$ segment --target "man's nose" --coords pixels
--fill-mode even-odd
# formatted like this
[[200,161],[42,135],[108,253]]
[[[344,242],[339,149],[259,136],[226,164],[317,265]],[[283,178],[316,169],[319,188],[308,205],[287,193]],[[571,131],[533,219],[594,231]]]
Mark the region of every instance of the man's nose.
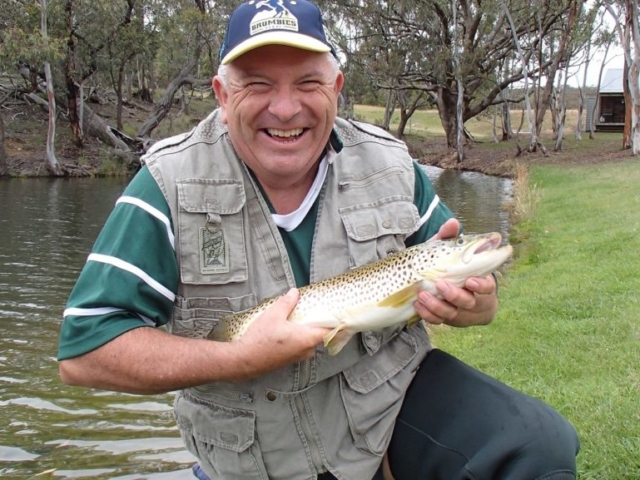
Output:
[[289,87],[285,88],[279,88],[274,91],[270,103],[269,112],[282,121],[288,121],[301,111],[301,104],[298,95],[293,88]]

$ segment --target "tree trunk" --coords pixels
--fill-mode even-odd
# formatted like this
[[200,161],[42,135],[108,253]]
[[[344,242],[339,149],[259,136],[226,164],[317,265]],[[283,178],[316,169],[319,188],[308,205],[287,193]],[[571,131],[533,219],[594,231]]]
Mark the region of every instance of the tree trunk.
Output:
[[5,147],[5,135],[4,120],[1,114],[0,117],[0,176],[6,175],[7,171],[7,157]]
[[554,87],[555,77],[561,61],[565,60],[573,31],[577,22],[578,14],[578,0],[572,0],[569,12],[568,23],[563,30],[556,54],[548,71],[547,78],[547,82],[541,97],[538,102],[538,108],[536,114],[536,134],[540,135],[546,111],[550,102],[550,97]]
[[561,151],[564,137],[564,132],[566,120],[566,113],[567,109],[566,102],[566,98],[567,84],[569,75],[568,66],[564,78],[564,83],[561,87],[560,95],[557,97],[556,114],[557,136],[554,151]]
[[638,7],[637,0],[626,0],[627,16],[631,24],[631,35],[633,42],[633,55],[628,74],[628,78],[629,90],[632,101],[632,116],[631,135],[632,151],[635,156],[640,155],[640,83],[639,79],[640,71],[640,26],[638,16]]
[[511,27],[512,34],[519,58],[522,65],[522,69],[524,82],[524,97],[526,112],[526,117],[531,137],[530,142],[529,151],[532,152],[536,151],[538,147],[541,147],[542,151],[546,154],[544,147],[539,140],[533,117],[533,113],[531,107],[529,89],[529,75],[526,60],[519,41],[514,23],[505,1],[503,0],[503,7],[509,23]]
[[67,43],[67,55],[65,65],[65,81],[67,89],[67,99],[69,115],[69,122],[75,144],[79,147],[82,147],[84,143],[80,112],[81,112],[81,95],[80,86],[76,80],[77,70],[77,40],[73,32],[75,19],[74,4],[74,0],[67,0],[65,8],[67,17],[67,28],[68,32]]
[[502,104],[502,141],[506,141],[511,139],[513,135],[513,131],[511,123],[510,106],[508,102],[504,101]]
[[[55,135],[56,107],[51,68],[49,62],[45,60],[44,65],[44,69],[49,109],[49,115],[47,136],[46,143],[46,157],[47,165],[53,176],[62,176],[63,171],[55,155]],[[47,27],[47,14],[48,0],[41,0],[41,34],[45,41],[48,39]]]
[[408,113],[406,109],[402,108],[400,110],[400,115],[399,124],[396,133],[396,137],[401,140],[404,136],[404,132],[408,123],[410,119],[410,115]]
[[449,89],[439,86],[437,98],[438,111],[441,122],[444,129],[447,141],[447,147],[452,148],[456,148],[457,128],[456,122],[457,108],[457,97],[453,95]]
[[[511,123],[510,106],[507,101],[507,97],[505,93],[505,88],[500,93],[500,97],[503,101],[502,106],[502,141],[506,141],[511,139],[513,135],[513,131]],[[507,59],[504,64],[504,68],[503,72],[504,78],[508,77],[509,67],[509,62]]]
[[623,134],[622,149],[630,149],[632,145],[632,139],[631,135],[632,125],[632,108],[633,104],[629,87],[629,71],[630,67],[625,58],[623,70],[623,95],[625,103],[625,118],[623,130]]
[[586,51],[585,55],[586,57],[584,67],[584,72],[582,86],[579,90],[578,118],[576,127],[575,136],[576,140],[582,140],[583,120],[583,116],[585,103],[585,99],[587,84],[587,77],[588,69],[590,62],[591,38],[592,31],[591,28],[589,30],[590,34],[587,40]]
[[[596,88],[596,92],[600,92],[604,68],[607,62],[608,52],[611,46],[612,40],[611,40],[605,44],[605,48],[603,57],[602,62],[600,65],[598,80]],[[598,105],[598,98],[596,94],[596,101],[592,107],[591,116],[592,120],[590,125],[588,125],[589,131],[589,139],[594,139],[594,129],[595,117]]]
[[126,151],[130,150],[129,146],[113,133],[113,129],[99,116],[94,112],[85,104],[83,114],[85,121],[87,133],[99,139],[104,143],[114,148]]
[[127,62],[124,59],[118,69],[118,74],[115,87],[116,93],[116,128],[119,130],[123,130],[122,114],[123,106],[123,94],[124,70]]
[[[631,38],[634,23],[632,16],[634,12],[632,5],[635,2],[631,0],[625,0],[623,5],[621,1],[618,5],[622,7],[626,10],[626,15],[623,21],[613,7],[611,3],[605,2],[601,3],[614,19],[615,23],[614,27],[617,32],[619,41],[623,48],[625,61],[623,72],[623,87],[625,103],[625,122],[623,134],[623,149],[631,148],[632,139],[632,101],[630,95],[630,87],[628,77],[630,69],[634,61],[631,56]],[[604,61],[600,71],[600,76],[602,76]],[[607,52],[610,44],[606,46]],[[591,134],[589,138],[593,138]]]
[[385,108],[383,123],[383,128],[388,131],[390,130],[390,125],[393,114],[395,109],[396,103],[396,92],[390,88],[387,92],[387,97],[386,101]]
[[200,49],[198,48],[195,56],[180,72],[176,78],[174,78],[168,86],[163,97],[157,103],[152,113],[142,125],[137,132],[137,136],[141,138],[148,137],[152,131],[156,128],[169,112],[172,104],[174,95],[179,88],[186,83],[192,83],[189,75],[195,67],[198,60]]
[[458,7],[458,0],[452,0],[453,28],[454,33],[453,36],[452,62],[455,76],[457,97],[456,102],[456,137],[457,163],[461,163],[464,159],[464,146],[463,142],[464,132],[463,107],[464,99],[464,88],[460,68],[460,36],[457,13]]

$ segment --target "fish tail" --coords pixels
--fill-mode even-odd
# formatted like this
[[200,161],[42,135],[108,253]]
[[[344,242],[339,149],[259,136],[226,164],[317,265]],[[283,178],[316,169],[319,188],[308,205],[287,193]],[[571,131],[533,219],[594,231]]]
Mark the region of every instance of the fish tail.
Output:
[[341,324],[330,332],[324,336],[324,344],[327,349],[332,356],[337,355],[350,340],[353,337],[354,333],[348,330],[346,324]]

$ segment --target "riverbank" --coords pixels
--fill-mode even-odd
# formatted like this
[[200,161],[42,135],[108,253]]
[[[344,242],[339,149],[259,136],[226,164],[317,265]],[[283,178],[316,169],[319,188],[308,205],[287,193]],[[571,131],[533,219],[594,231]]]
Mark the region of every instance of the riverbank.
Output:
[[579,478],[629,480],[640,478],[640,373],[637,360],[640,356],[640,305],[637,292],[640,288],[640,197],[637,186],[640,182],[640,160],[583,165],[531,165],[529,185],[537,190],[538,203],[534,217],[516,226],[517,252],[516,259],[502,279],[500,294],[501,306],[494,322],[487,327],[462,330],[442,329],[435,333],[434,343],[485,372],[554,406],[574,424],[581,438],[582,450],[579,456]]
[[[621,133],[597,133],[593,141],[585,133],[582,140],[576,140],[573,133],[566,133],[561,152],[553,152],[554,139],[552,133],[546,129],[543,133],[542,140],[549,154],[523,152],[528,145],[528,138],[524,133],[506,142],[495,143],[488,140],[490,131],[487,122],[476,121],[468,122],[476,141],[465,146],[465,159],[461,164],[456,161],[456,152],[448,148],[441,127],[438,127],[437,112],[429,111],[418,116],[406,140],[411,153],[420,163],[448,169],[468,170],[501,177],[514,177],[517,162],[531,164],[563,164],[574,165],[627,161],[632,156],[628,150],[621,150]],[[36,177],[49,175],[45,160],[45,147],[48,116],[38,105],[27,105],[13,111],[5,120],[5,148],[7,155],[5,175],[12,177]],[[67,121],[62,118],[58,120],[55,150],[57,157],[67,175],[73,177],[118,176],[131,174],[121,160],[115,156],[98,140],[87,136],[82,149],[74,144]],[[154,134],[158,139],[185,131],[208,113],[213,106],[211,100],[206,99],[199,101],[193,100],[188,114],[165,120]],[[127,108],[126,113],[125,133],[132,134],[147,112],[138,108]],[[356,107],[356,116],[359,120],[376,122],[380,113],[380,108],[360,106],[361,111]],[[113,107],[94,105],[93,109],[107,120],[112,122],[114,114]]]

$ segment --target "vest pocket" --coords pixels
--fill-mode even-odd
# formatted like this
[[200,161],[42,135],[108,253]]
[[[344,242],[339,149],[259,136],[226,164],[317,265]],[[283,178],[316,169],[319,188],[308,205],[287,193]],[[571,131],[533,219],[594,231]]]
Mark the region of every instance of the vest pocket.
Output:
[[339,212],[348,237],[348,246],[350,258],[350,267],[355,267],[373,262],[405,248],[404,240],[419,228],[419,213],[411,198],[399,195],[384,198],[374,202],[341,208]]
[[[346,231],[351,268],[374,262],[406,248],[405,239],[419,228],[419,214],[417,208],[410,197],[398,195],[384,198],[372,203],[361,204],[343,208],[339,211]],[[397,325],[373,332],[364,332],[361,336],[363,346],[370,355],[374,354],[386,343],[395,337],[405,325]]]
[[260,479],[269,480],[255,436],[256,413],[252,411],[225,407],[194,398],[181,392],[177,396],[174,404],[177,422],[184,442],[188,450],[197,457],[204,470],[215,478],[219,477],[228,480]]
[[379,456],[383,455],[389,444],[396,418],[400,410],[405,393],[429,347],[428,339],[426,333],[414,332],[418,327],[401,333],[372,356],[366,356],[356,364],[342,372],[340,387],[343,402],[355,446],[365,452]]
[[249,294],[239,297],[194,297],[188,298],[176,297],[172,317],[167,326],[169,332],[176,335],[193,338],[206,338],[211,332],[220,319],[227,315],[251,308],[257,304],[255,294]]
[[242,210],[246,200],[243,183],[231,180],[193,179],[185,179],[177,182],[178,198],[178,220],[179,244],[177,250],[179,257],[181,279],[184,284],[207,284],[218,285],[246,281],[248,274],[243,215]]

